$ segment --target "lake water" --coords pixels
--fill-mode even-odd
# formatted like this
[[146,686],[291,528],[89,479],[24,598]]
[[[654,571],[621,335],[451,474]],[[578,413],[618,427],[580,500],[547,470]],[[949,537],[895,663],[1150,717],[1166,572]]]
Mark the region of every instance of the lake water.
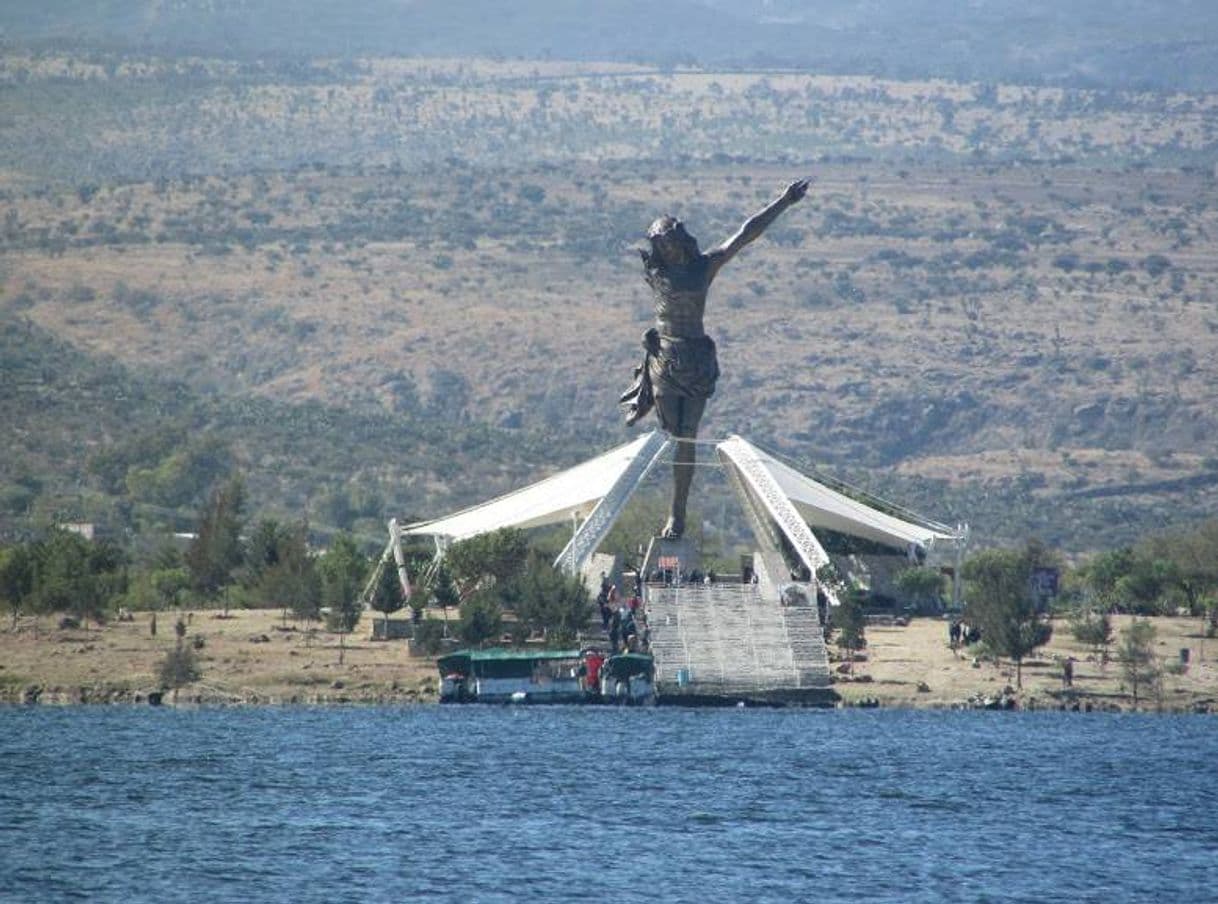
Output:
[[442,707],[409,708],[267,708],[183,710],[121,707],[0,709],[0,899],[39,902],[74,899],[138,901],[535,900],[560,901],[1197,901],[1218,900],[1218,722],[1210,717],[1036,713]]

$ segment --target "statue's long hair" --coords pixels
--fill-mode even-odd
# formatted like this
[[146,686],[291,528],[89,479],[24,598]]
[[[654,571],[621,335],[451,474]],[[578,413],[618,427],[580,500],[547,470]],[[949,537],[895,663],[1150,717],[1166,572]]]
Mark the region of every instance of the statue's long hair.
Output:
[[645,278],[649,284],[655,285],[653,280],[666,278],[670,266],[665,263],[663,256],[655,249],[655,239],[675,231],[679,228],[683,228],[682,222],[676,217],[667,214],[655,220],[647,230],[648,247],[639,249],[645,272]]
[[665,293],[671,284],[670,270],[663,258],[649,243],[649,247],[639,249],[644,269],[644,278],[648,285],[654,290],[661,293]]

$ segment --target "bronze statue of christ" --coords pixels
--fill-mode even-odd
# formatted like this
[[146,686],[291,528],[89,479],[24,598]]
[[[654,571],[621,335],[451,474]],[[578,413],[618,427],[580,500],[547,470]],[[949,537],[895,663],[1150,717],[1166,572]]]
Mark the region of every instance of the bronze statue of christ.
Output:
[[713,394],[719,373],[715,344],[704,331],[703,318],[708,290],[719,270],[745,246],[756,239],[782,212],[805,196],[809,182],[801,179],[788,185],[779,197],[745,221],[735,234],[707,252],[700,251],[696,238],[688,233],[680,220],[668,215],[655,220],[647,232],[650,248],[640,250],[646,278],[655,298],[656,324],[644,334],[645,357],[635,372],[635,381],[619,401],[627,409],[626,423],[631,426],[655,407],[661,427],[676,441],[673,469],[673,493],[670,514],[661,536],[671,539],[682,537],[685,527],[686,509],[696,456],[695,440],[707,399]]

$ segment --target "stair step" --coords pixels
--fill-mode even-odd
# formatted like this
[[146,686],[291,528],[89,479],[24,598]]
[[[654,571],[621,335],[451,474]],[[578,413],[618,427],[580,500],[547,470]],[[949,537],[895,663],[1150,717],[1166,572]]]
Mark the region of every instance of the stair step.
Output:
[[829,679],[827,655],[816,610],[809,607],[785,608],[775,599],[765,599],[756,585],[714,585],[676,588],[648,588],[647,601],[653,655],[656,659],[657,679],[660,684],[674,683],[679,672],[687,671],[690,685],[716,689],[755,690],[764,688],[826,686]]

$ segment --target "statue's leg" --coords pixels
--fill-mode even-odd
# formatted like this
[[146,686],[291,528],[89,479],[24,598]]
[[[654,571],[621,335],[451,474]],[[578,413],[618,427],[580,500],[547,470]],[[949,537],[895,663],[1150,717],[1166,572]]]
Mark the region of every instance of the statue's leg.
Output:
[[691,399],[680,396],[661,395],[656,397],[656,405],[660,409],[661,421],[677,441],[673,459],[673,491],[670,515],[662,533],[665,538],[676,539],[684,534],[687,503],[696,461],[696,447],[692,440],[696,439],[698,427],[705,407],[705,399]]

